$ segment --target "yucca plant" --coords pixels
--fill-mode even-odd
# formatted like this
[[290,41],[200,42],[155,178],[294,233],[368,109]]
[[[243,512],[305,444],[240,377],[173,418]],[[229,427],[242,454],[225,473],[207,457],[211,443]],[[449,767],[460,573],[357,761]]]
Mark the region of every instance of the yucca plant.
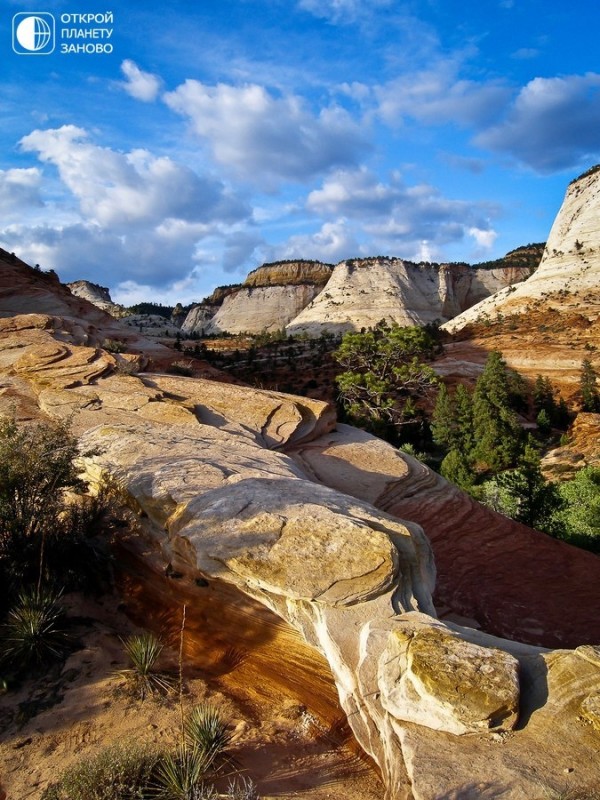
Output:
[[190,744],[186,743],[178,746],[175,752],[166,754],[157,767],[158,796],[163,800],[212,800],[218,796],[211,784],[204,783],[210,770],[213,759],[210,754]]
[[170,692],[174,685],[173,680],[167,675],[157,670],[156,663],[163,649],[163,645],[157,637],[149,631],[138,635],[132,635],[123,640],[124,650],[132,665],[118,673],[125,678],[129,688],[143,700],[150,694]]
[[207,703],[203,703],[194,707],[185,721],[184,728],[186,739],[189,745],[198,749],[209,756],[211,764],[227,747],[230,742],[231,738],[227,723],[217,709]]
[[34,589],[22,592],[19,596],[17,605],[8,612],[7,620],[3,628],[3,649],[2,660],[13,668],[26,669],[44,666],[49,662],[62,658],[68,650],[70,639],[64,628],[65,611],[60,604],[61,594],[48,591]]

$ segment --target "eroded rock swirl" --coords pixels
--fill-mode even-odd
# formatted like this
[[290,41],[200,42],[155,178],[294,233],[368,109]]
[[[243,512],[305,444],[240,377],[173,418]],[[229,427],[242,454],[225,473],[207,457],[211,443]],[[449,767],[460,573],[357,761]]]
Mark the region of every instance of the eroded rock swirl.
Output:
[[[326,404],[297,397],[186,378],[118,374],[118,358],[86,343],[89,333],[72,321],[39,314],[0,320],[1,411],[25,419],[43,415],[70,419],[84,452],[98,452],[82,459],[82,470],[92,484],[106,472],[117,478],[137,509],[143,535],[161,555],[165,569],[180,573],[183,588],[199,580],[223,582],[279,615],[328,661],[345,714],[358,742],[380,767],[388,800],[485,797],[530,800],[554,789],[585,789],[597,782],[596,758],[600,741],[600,649],[597,645],[600,569],[597,557],[561,545],[555,557],[564,558],[560,589],[548,584],[546,610],[536,607],[529,625],[548,626],[547,635],[564,637],[578,615],[589,621],[590,636],[577,649],[552,651],[495,637],[489,633],[437,618],[432,598],[436,577],[430,536],[447,588],[452,585],[451,558],[444,560],[444,540],[460,540],[459,584],[471,568],[469,599],[475,616],[478,598],[472,587],[483,568],[488,538],[480,539],[468,519],[476,514],[478,528],[498,541],[507,521],[481,508],[422,466],[368,435],[340,426]],[[526,547],[513,553],[513,572],[521,582],[550,568],[550,560],[536,561],[541,534],[527,532]],[[514,619],[531,614],[509,595],[516,580],[505,589]],[[398,518],[422,505],[422,525]],[[564,603],[567,597],[587,597],[589,608]],[[590,584],[582,596],[582,575]],[[442,535],[435,518],[443,520]]]

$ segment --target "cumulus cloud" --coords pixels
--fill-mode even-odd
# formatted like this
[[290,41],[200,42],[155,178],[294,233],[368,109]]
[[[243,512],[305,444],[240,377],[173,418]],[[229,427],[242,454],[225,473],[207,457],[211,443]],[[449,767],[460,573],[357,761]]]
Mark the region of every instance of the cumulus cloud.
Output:
[[89,143],[86,131],[71,124],[58,129],[36,130],[21,139],[20,146],[23,151],[36,153],[41,161],[53,164],[58,170],[60,178],[79,203],[81,212],[87,220],[116,229],[155,225],[171,218],[191,223],[205,223],[216,220],[231,222],[244,216],[249,212],[217,179],[200,176],[185,166],[177,163],[166,157],[156,157],[146,150],[135,150],[125,154]]
[[118,84],[121,88],[133,97],[144,102],[151,102],[156,100],[161,89],[161,81],[159,77],[155,75],[141,70],[134,61],[127,59],[121,63],[121,70],[124,75],[126,80]]
[[408,71],[399,77],[376,89],[380,117],[390,124],[397,124],[408,118],[430,125],[453,123],[463,126],[478,126],[491,122],[510,99],[511,91],[503,82],[496,80],[478,82],[459,78],[460,61],[456,59],[446,59],[438,61],[426,69],[412,72]]
[[[56,269],[63,280],[88,278],[113,286],[128,280],[154,286],[183,285],[198,264],[198,243],[208,239],[216,249],[223,248],[228,236],[250,222],[251,211],[225,184],[211,176],[201,175],[169,158],[156,156],[147,150],[139,149],[124,153],[93,144],[84,129],[70,125],[57,129],[35,130],[20,141],[21,151],[35,154],[40,161],[56,168],[62,187],[60,207],[46,205],[36,219],[5,224],[0,237],[26,260]],[[23,203],[35,200],[42,177],[37,168],[0,173],[0,199],[21,197]],[[239,241],[236,252],[243,253]]]
[[357,228],[346,220],[340,219],[329,222],[323,223],[320,229],[313,233],[291,236],[284,245],[271,248],[266,251],[266,259],[270,261],[282,259],[307,258],[318,260],[328,263],[336,263],[344,259],[364,254],[362,247],[355,235]]
[[328,178],[319,189],[310,193],[307,199],[307,208],[318,215],[332,215],[350,220],[355,229],[360,228],[363,241],[368,241],[371,252],[390,252],[412,258],[422,252],[423,241],[434,254],[440,254],[443,246],[463,240],[467,236],[474,237],[479,247],[490,247],[496,237],[489,220],[497,211],[489,205],[445,198],[437,189],[425,184],[406,186],[398,174],[393,174],[387,184],[381,181],[366,168],[350,171],[340,170]]
[[502,121],[481,132],[475,140],[478,145],[495,151],[507,153],[540,173],[544,173],[573,168],[590,159],[597,160],[600,156],[600,140],[597,133],[600,128],[600,74],[589,73],[582,76],[577,75],[549,78],[535,78],[522,88]]
[[293,95],[275,96],[259,85],[251,84],[240,87],[222,84],[209,86],[196,80],[187,80],[173,91],[164,95],[165,102],[172,110],[190,119],[194,132],[208,143],[215,160],[246,180],[257,183],[268,189],[283,180],[305,181],[336,166],[353,164],[368,146],[359,126],[344,109],[334,106],[325,107],[317,114],[313,114],[300,97]]
[[43,202],[40,195],[41,179],[41,172],[36,168],[16,169],[0,170],[0,213],[5,221],[22,214],[24,210],[29,210],[33,207],[43,207]]

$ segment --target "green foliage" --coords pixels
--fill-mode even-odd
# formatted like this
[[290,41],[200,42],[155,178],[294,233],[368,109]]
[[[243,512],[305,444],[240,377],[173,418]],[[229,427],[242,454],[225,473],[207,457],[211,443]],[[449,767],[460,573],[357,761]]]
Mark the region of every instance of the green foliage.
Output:
[[438,381],[436,374],[423,360],[432,358],[436,348],[432,335],[421,327],[401,327],[394,323],[390,326],[382,322],[375,329],[361,333],[345,333],[339,348],[333,353],[334,357],[346,370],[336,377],[342,403],[352,421],[382,434],[397,431],[404,425],[419,421],[415,400],[432,392]]
[[498,475],[487,490],[489,496],[494,482],[498,488],[498,501],[501,506],[496,509],[518,521],[536,529],[551,533],[556,531],[556,514],[562,506],[563,502],[555,485],[545,480],[541,472],[539,453],[530,439],[519,458],[515,469],[504,471]]
[[231,738],[227,723],[217,709],[206,703],[194,707],[185,722],[185,733],[189,745],[211,755],[213,760],[225,750],[230,742]]
[[466,491],[470,491],[475,481],[475,475],[467,457],[463,452],[457,449],[451,449],[442,462],[440,468],[440,474],[448,480]]
[[562,483],[558,485],[558,493],[563,502],[563,506],[555,516],[555,521],[562,532],[561,537],[577,545],[596,552],[600,552],[600,468],[594,467],[586,467],[579,471],[573,479]]
[[42,800],[148,800],[157,794],[152,788],[155,781],[155,774],[160,755],[157,750],[149,746],[125,743],[112,745],[94,756],[84,758],[66,770],[60,777],[58,781],[47,788],[42,796]]
[[167,753],[158,765],[157,774],[157,781],[160,788],[160,797],[166,800],[211,800],[217,796],[212,786],[203,784],[208,776],[213,759],[212,755],[196,747],[191,746],[186,743],[178,746],[175,752]]
[[[166,319],[170,319],[174,308],[175,307],[163,305],[153,302],[141,302],[131,306],[127,310],[130,315],[155,315],[164,317]],[[184,310],[191,308],[191,306],[184,308]]]
[[110,353],[117,354],[122,353],[126,351],[127,347],[126,343],[120,340],[113,339],[107,338],[102,342],[102,347],[105,351]]
[[582,401],[582,410],[586,412],[600,412],[600,396],[597,384],[597,374],[591,363],[588,359],[584,359],[582,363],[580,378],[580,389]]
[[132,635],[123,641],[124,650],[129,659],[131,665],[128,669],[122,670],[118,673],[124,678],[130,690],[143,701],[148,695],[158,693],[167,693],[172,689],[174,684],[170,677],[157,670],[156,665],[164,646],[155,635],[149,632],[136,635]]
[[186,377],[191,377],[193,374],[193,367],[191,362],[187,362],[179,360],[172,363],[168,369],[170,373]]
[[13,420],[5,419],[0,422],[0,604],[21,587],[46,580],[69,588],[87,577],[85,568],[89,561],[86,552],[87,522],[92,523],[101,513],[96,503],[82,501],[82,506],[66,505],[63,490],[76,490],[82,487],[73,460],[78,453],[76,441],[64,423],[32,424],[19,428]]
[[473,429],[474,441],[473,456],[483,468],[495,471],[505,469],[513,464],[520,449],[521,429],[516,416],[509,403],[510,392],[508,375],[506,365],[499,352],[493,351],[488,356],[484,370],[477,382],[473,400]]
[[19,594],[18,603],[9,612],[2,630],[2,663],[12,670],[19,672],[46,666],[50,662],[58,660],[64,656],[69,646],[69,638],[64,627],[65,614],[60,602],[60,595],[51,592],[32,590]]

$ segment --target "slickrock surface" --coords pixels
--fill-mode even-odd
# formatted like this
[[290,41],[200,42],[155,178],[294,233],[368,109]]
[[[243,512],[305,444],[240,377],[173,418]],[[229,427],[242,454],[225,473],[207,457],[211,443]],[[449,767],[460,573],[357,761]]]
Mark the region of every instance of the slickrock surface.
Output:
[[333,266],[319,262],[303,260],[265,264],[249,273],[242,286],[224,287],[215,291],[207,301],[191,309],[181,329],[186,333],[203,332],[207,334],[224,332],[235,333],[257,333],[282,329],[317,295],[330,278]]
[[355,330],[376,325],[382,318],[403,325],[419,325],[448,320],[500,287],[522,280],[531,273],[527,267],[514,267],[496,270],[474,269],[466,265],[415,264],[398,259],[372,258],[344,261],[336,266],[327,285],[317,298],[291,321],[285,330],[293,334],[306,333],[317,336],[325,329],[334,332]]
[[439,366],[442,374],[458,377],[466,371],[476,369],[490,350],[500,350],[509,365],[533,381],[538,373],[550,377],[566,397],[576,394],[582,361],[589,358],[596,370],[600,371],[600,183],[600,172],[596,168],[571,183],[551,231],[540,266],[529,279],[510,289],[504,289],[446,323],[442,328],[458,335],[458,341],[449,344]]
[[[293,457],[306,472],[325,484],[353,494],[387,512],[421,524],[432,546],[437,572],[435,595],[436,606],[442,614],[450,610],[489,632],[504,637],[548,647],[574,647],[581,643],[600,643],[600,558],[530,529],[482,506],[417,460],[369,434],[344,425],[338,425],[337,430],[292,451]],[[565,608],[573,609],[573,613],[565,617]]]
[[320,286],[324,286],[332,275],[333,265],[314,261],[303,261],[287,261],[265,264],[249,273],[243,285],[247,287],[259,287],[281,285],[293,285],[312,284]]
[[[600,685],[599,558],[550,540],[478,507],[417,462],[373,438],[342,426],[337,434],[329,405],[282,394],[169,376],[120,374],[118,356],[84,345],[74,319],[64,320],[46,313],[3,319],[0,328],[1,409],[24,419],[42,415],[70,419],[85,453],[81,468],[93,484],[106,472],[117,478],[137,510],[147,552],[158,552],[165,569],[184,586],[224,584],[276,614],[327,660],[345,713],[358,742],[380,767],[388,800],[436,800],[442,797],[475,798],[486,792],[512,800],[530,800],[545,792],[562,791],[568,773],[570,788],[583,791],[597,781],[598,695]],[[573,651],[548,652],[457,625],[450,612],[476,618],[483,626],[541,641],[586,645]],[[437,619],[432,600],[435,578],[432,550],[419,521],[431,539],[439,570],[438,595],[446,598],[445,621]],[[275,640],[263,657],[279,667],[280,659]]]
[[72,336],[76,336],[79,344],[99,346],[108,338],[125,343],[129,352],[140,353],[158,359],[170,358],[173,354],[166,348],[145,338],[84,298],[75,296],[67,287],[61,284],[54,273],[45,273],[34,269],[0,248],[0,317],[10,317],[16,314],[44,314],[56,319],[55,326],[70,325]]

